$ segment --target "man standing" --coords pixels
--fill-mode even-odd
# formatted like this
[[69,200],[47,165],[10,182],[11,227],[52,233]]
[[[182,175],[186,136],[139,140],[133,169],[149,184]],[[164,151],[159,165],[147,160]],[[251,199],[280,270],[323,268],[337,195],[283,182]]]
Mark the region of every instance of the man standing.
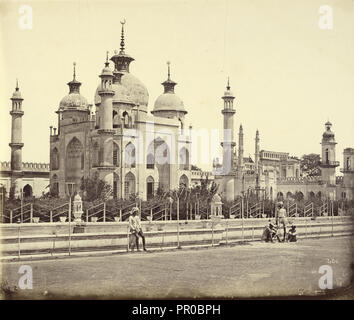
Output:
[[139,236],[142,238],[143,248],[144,251],[147,251],[145,244],[145,237],[142,230],[141,225],[139,214],[139,209],[136,207],[135,206],[132,210],[132,214],[134,222],[134,224],[133,222],[135,232],[136,240],[136,247],[138,252],[139,250]]
[[283,242],[285,241],[286,235],[286,223],[287,225],[286,216],[286,209],[284,207],[283,202],[279,202],[278,217],[279,221],[278,219],[280,225],[283,225]]

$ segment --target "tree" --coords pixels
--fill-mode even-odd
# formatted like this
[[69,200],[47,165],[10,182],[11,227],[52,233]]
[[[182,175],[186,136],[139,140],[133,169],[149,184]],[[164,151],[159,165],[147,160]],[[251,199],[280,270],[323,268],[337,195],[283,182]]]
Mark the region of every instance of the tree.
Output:
[[103,180],[99,179],[98,173],[96,172],[92,178],[88,177],[86,178],[82,178],[81,183],[80,189],[83,193],[84,197],[83,197],[85,201],[93,201],[97,200],[106,201],[112,193],[112,188],[108,183]]
[[319,166],[320,164],[320,155],[318,154],[310,153],[312,154],[307,154],[303,155],[301,159],[300,166],[302,173],[306,176],[312,177],[321,175],[321,171]]

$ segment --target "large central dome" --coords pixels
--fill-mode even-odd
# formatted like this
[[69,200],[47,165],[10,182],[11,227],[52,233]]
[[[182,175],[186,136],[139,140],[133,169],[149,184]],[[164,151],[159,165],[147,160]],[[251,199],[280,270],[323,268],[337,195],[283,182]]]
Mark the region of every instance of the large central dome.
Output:
[[[115,94],[113,98],[113,102],[122,102],[133,103],[137,105],[141,105],[146,106],[148,105],[149,95],[147,89],[143,83],[137,78],[133,75],[128,72],[123,72],[120,81],[122,83],[114,83],[111,88],[114,90]],[[95,104],[97,105],[101,103],[101,99],[97,92],[101,89],[101,83],[97,88],[95,95]]]

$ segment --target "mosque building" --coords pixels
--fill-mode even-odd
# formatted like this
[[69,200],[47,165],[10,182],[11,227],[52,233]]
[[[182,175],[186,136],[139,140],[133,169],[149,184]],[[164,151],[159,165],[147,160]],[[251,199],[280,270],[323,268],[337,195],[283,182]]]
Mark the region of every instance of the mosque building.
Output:
[[60,102],[58,110],[58,128],[51,129],[50,142],[50,180],[51,192],[62,197],[66,195],[66,183],[75,183],[77,191],[80,186],[82,178],[97,176],[111,185],[114,198],[130,199],[133,195],[145,200],[151,197],[159,190],[163,192],[176,189],[182,184],[188,187],[191,181],[190,162],[190,150],[191,140],[185,129],[185,119],[187,112],[182,101],[175,92],[176,83],[171,78],[169,62],[167,79],[162,84],[164,91],[156,100],[150,116],[148,112],[149,93],[144,84],[130,72],[130,65],[135,59],[125,52],[124,23],[122,23],[121,48],[109,59],[114,63],[111,70],[107,52],[106,62],[99,77],[100,81],[95,94],[95,113],[91,112],[91,107],[80,93],[81,82],[76,79],[75,66],[73,80],[68,83],[69,93]]
[[80,92],[81,82],[77,80],[75,62],[72,81],[68,82],[69,92],[60,102],[57,111],[57,127],[50,126],[50,164],[30,163],[22,163],[22,133],[23,101],[18,84],[11,98],[12,106],[10,113],[12,118],[11,137],[11,162],[0,162],[0,183],[8,190],[12,189],[16,198],[21,194],[37,197],[48,191],[53,195],[61,197],[67,196],[68,184],[74,184],[76,191],[80,190],[82,179],[97,177],[105,181],[113,187],[111,197],[119,199],[138,197],[143,200],[151,198],[158,192],[166,192],[177,189],[181,185],[187,187],[200,184],[200,180],[207,178],[219,185],[218,193],[227,201],[234,201],[238,196],[253,193],[262,198],[275,199],[284,198],[295,195],[306,199],[314,195],[331,199],[341,199],[354,200],[354,148],[345,148],[343,154],[343,176],[337,177],[335,172],[340,163],[336,159],[336,143],[331,122],[327,122],[322,136],[321,177],[305,177],[301,171],[300,160],[284,152],[260,150],[260,132],[256,131],[254,158],[244,156],[244,137],[242,124],[239,129],[237,146],[234,134],[235,98],[228,81],[223,97],[223,119],[222,164],[213,161],[213,172],[204,172],[197,170],[191,170],[190,158],[191,150],[191,130],[186,130],[186,120],[187,110],[179,96],[175,92],[176,83],[171,78],[170,64],[168,61],[167,78],[162,84],[164,90],[156,100],[149,115],[149,94],[145,85],[130,72],[130,65],[135,59],[125,52],[124,21],[122,25],[120,51],[111,56],[112,68],[107,54],[103,69],[99,75],[99,83],[94,96],[95,112],[84,96]]

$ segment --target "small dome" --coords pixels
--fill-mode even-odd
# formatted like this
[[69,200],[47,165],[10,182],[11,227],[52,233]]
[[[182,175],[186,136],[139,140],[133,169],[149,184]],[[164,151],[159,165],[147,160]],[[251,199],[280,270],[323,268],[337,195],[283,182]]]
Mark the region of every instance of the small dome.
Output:
[[[147,89],[143,83],[138,79],[130,73],[124,72],[121,78],[121,84],[113,84],[112,87],[115,92],[115,96],[113,98],[114,101],[123,101],[127,102],[146,106],[148,105],[149,95]],[[95,98],[95,103],[96,105],[101,103],[101,99],[97,91],[101,89],[101,85],[99,85],[96,91]]]
[[74,198],[74,201],[81,201],[81,198],[79,194],[76,194]]
[[17,90],[13,93],[12,98],[13,99],[22,99],[22,98],[21,94],[19,90]]
[[112,70],[107,66],[102,70],[101,75],[102,76],[106,75],[107,76],[113,76]]
[[187,113],[187,111],[185,110],[183,102],[176,94],[172,93],[164,93],[159,96],[156,100],[154,106],[153,112],[160,111],[178,111]]
[[88,107],[88,103],[85,97],[83,97],[80,93],[74,92],[76,93],[71,93],[67,95],[61,100],[59,105],[59,109],[74,109],[72,108],[79,109],[85,109],[85,111]]
[[230,90],[228,90],[224,92],[224,97],[234,97],[233,94],[234,93]]

